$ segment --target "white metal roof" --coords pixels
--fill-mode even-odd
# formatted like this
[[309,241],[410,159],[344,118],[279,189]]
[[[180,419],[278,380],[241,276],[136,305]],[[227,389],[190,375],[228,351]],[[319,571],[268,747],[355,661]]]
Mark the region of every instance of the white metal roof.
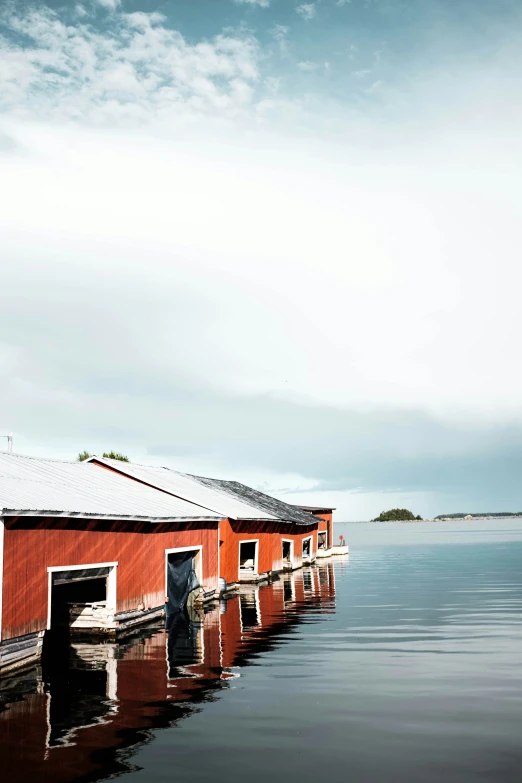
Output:
[[102,469],[94,464],[43,459],[0,452],[0,514],[33,515],[69,515],[93,517],[109,516],[113,518],[149,521],[219,520],[223,515],[183,499],[169,495],[140,483],[124,480],[114,472]]
[[149,484],[154,487],[201,506],[213,512],[232,519],[280,521],[280,518],[259,505],[249,503],[224,489],[204,485],[193,476],[159,466],[145,466],[104,458],[93,457],[92,460],[105,464],[129,476]]
[[183,473],[159,466],[147,466],[104,458],[92,457],[91,460],[107,465],[125,474],[176,496],[197,504],[231,519],[275,521],[309,525],[316,521],[312,515],[298,508],[239,483],[213,479]]

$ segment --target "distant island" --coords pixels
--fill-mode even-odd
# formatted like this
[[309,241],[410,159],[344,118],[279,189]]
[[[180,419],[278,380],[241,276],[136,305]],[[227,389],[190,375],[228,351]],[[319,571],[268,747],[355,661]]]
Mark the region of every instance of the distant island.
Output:
[[397,508],[382,512],[379,516],[371,520],[373,522],[386,522],[395,521],[400,522],[423,521],[427,522],[430,521],[451,521],[481,519],[510,518],[518,518],[522,517],[522,512],[501,512],[467,513],[460,513],[442,514],[430,519],[425,519],[419,515],[415,516],[410,510]]
[[372,521],[376,522],[395,521],[410,521],[414,520],[418,521],[422,521],[422,516],[415,516],[410,510],[397,508],[383,512],[376,518]]
[[483,513],[459,513],[445,514],[435,517],[435,520],[471,519],[497,518],[516,517],[522,516],[522,512],[487,512]]

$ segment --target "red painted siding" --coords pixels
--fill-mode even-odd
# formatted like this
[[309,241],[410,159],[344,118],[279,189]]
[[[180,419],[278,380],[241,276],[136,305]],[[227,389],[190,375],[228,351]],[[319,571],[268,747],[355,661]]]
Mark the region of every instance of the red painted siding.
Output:
[[336,544],[333,538],[333,523],[332,512],[313,512],[313,516],[319,520],[319,531],[327,531],[327,547],[329,548]]
[[239,546],[242,541],[259,539],[258,573],[263,573],[282,570],[282,539],[289,539],[294,541],[294,557],[300,561],[302,554],[302,539],[312,535],[313,539],[312,545],[314,553],[317,546],[317,521],[313,520],[309,526],[272,522],[233,521],[227,519],[220,523],[219,535],[220,541],[220,575],[229,583],[237,583],[239,576]]
[[45,629],[47,625],[48,601],[48,567],[88,564],[103,562],[118,562],[117,575],[117,612],[134,609],[142,602],[147,609],[163,605],[165,596],[165,549],[202,545],[202,570],[204,585],[211,589],[218,587],[218,523],[155,524],[128,522],[113,522],[60,518],[54,519],[20,518],[16,520],[5,520],[2,638],[7,639]]

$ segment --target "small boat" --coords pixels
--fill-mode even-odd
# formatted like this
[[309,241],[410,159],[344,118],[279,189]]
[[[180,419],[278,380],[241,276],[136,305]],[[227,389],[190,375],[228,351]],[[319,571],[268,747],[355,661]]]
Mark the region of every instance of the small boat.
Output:
[[335,545],[326,550],[322,548],[317,550],[316,554],[316,558],[319,559],[326,558],[332,556],[349,554],[349,549],[348,545],[344,544],[342,545]]

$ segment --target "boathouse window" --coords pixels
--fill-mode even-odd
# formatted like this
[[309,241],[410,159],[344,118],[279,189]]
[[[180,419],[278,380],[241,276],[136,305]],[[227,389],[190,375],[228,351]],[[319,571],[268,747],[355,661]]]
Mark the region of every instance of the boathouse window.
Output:
[[311,551],[311,538],[305,538],[307,539],[303,539],[302,546],[302,553],[303,557],[310,557]]
[[239,557],[240,561],[240,569],[255,571],[256,567],[257,553],[257,541],[252,541],[248,542],[240,542],[240,553]]
[[318,548],[321,549],[326,549],[326,539],[327,535],[326,531],[324,532],[319,532],[318,535]]

